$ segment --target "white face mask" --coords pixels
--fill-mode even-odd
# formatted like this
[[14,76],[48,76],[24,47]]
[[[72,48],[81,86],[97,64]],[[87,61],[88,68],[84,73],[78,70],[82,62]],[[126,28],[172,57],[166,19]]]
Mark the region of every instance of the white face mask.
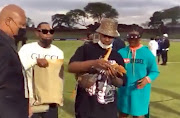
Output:
[[98,43],[101,48],[106,49],[111,48],[113,46],[112,43],[109,45],[107,45],[103,44],[99,39]]

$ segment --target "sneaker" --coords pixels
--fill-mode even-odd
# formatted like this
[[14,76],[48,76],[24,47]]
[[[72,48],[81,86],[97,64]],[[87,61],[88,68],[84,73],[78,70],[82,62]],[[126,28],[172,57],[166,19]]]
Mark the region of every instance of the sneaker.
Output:
[[163,64],[159,64],[162,65],[166,65],[166,63],[161,63]]

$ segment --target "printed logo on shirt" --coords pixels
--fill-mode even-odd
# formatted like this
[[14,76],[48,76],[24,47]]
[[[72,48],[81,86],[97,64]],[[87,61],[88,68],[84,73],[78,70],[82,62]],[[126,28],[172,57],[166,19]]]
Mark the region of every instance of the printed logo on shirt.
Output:
[[54,55],[45,55],[34,53],[32,53],[31,58],[34,59],[40,58],[49,59],[58,59],[58,56]]
[[[89,94],[91,96],[96,95],[97,97],[97,101],[101,104],[107,104],[113,102],[114,102],[115,98],[114,99],[116,88],[115,86],[111,84],[112,83],[108,81],[109,79],[107,75],[105,74],[105,70],[100,70],[100,71],[96,79],[97,80],[95,84],[94,85],[87,89],[86,90]],[[115,60],[114,60],[109,60],[109,61],[112,65],[117,63],[116,62]]]
[[98,79],[97,77],[97,81],[94,85],[87,89],[85,90],[88,92],[90,96],[96,95],[97,97],[97,101],[101,104],[107,104],[113,102],[114,102],[115,98],[114,99],[116,88],[116,87],[112,85],[108,84],[108,83],[107,79],[104,78],[108,77],[103,74],[99,74]]
[[131,59],[130,61],[131,63],[144,64],[144,60],[142,59]]
[[130,59],[128,58],[124,58],[124,63],[130,63]]

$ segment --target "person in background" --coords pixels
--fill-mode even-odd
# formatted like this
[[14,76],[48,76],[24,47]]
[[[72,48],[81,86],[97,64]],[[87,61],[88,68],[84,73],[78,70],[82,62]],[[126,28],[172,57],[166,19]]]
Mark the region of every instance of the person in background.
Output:
[[124,41],[121,39],[119,38],[121,37],[118,37],[114,39],[113,45],[113,49],[117,51],[120,49],[125,47],[126,46]]
[[119,118],[127,118],[129,114],[130,115],[134,117],[132,118],[144,118],[145,115],[148,114],[149,103],[150,101],[151,83],[156,79],[159,74],[159,73],[155,57],[148,48],[148,47],[142,45],[141,42],[141,36],[138,30],[139,29],[131,29],[133,30],[128,33],[127,38],[129,45],[124,48],[121,49],[117,52],[123,57],[125,65],[125,68],[127,72],[126,77],[127,75],[127,81],[125,85],[118,88],[118,102]]
[[151,37],[149,44],[148,45],[150,50],[155,57],[156,57],[157,52],[158,48],[158,44],[153,37],[152,39]]
[[158,36],[156,36],[156,39],[155,39],[158,44],[157,55],[157,62],[159,65],[160,61],[162,52],[162,39]]
[[23,68],[20,61],[16,48],[14,41],[15,40],[14,36],[19,34],[19,32],[26,30],[26,18],[25,13],[23,9],[16,5],[11,4],[6,6],[1,10],[0,15],[0,118],[28,118],[28,107],[29,109],[28,100],[28,93],[26,83],[26,79],[24,75],[23,77]]
[[[64,59],[64,54],[62,50],[55,46],[56,45],[51,44],[53,39],[54,30],[50,27],[49,23],[45,22],[41,22],[37,27],[35,33],[36,31],[36,34],[39,39],[39,41],[23,45],[19,51],[19,55],[22,63],[26,71],[28,79],[29,95],[30,93],[29,99],[30,97],[30,103],[32,107],[36,101],[35,97],[34,99],[33,78],[33,74],[34,66],[37,65],[42,68],[45,68],[49,66],[47,59]],[[47,105],[49,105],[49,106],[47,111],[43,111],[39,113],[34,113],[31,118],[58,118],[58,108],[57,104],[53,103]],[[60,77],[63,79],[63,67],[61,67]],[[59,94],[61,93],[56,93]]]
[[163,34],[162,43],[162,64],[160,65],[166,65],[168,60],[168,50],[169,52],[170,43],[168,38],[168,34]]

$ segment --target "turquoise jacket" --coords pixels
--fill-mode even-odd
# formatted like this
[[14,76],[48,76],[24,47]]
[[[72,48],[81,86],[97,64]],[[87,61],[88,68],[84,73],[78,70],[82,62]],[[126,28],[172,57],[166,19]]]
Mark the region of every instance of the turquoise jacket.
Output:
[[151,84],[152,83],[148,83],[144,88],[140,89],[137,88],[137,81],[147,76],[150,78],[151,82],[155,80],[159,74],[159,73],[155,57],[154,56],[148,48],[149,47],[143,46],[141,46],[136,49],[130,49],[130,47],[128,46],[124,48],[119,50],[118,53],[123,57],[125,64],[125,68],[127,71],[127,78],[126,85],[119,88],[118,91],[118,108],[121,112],[135,116],[140,116],[144,115],[148,113],[148,108],[150,100]]

